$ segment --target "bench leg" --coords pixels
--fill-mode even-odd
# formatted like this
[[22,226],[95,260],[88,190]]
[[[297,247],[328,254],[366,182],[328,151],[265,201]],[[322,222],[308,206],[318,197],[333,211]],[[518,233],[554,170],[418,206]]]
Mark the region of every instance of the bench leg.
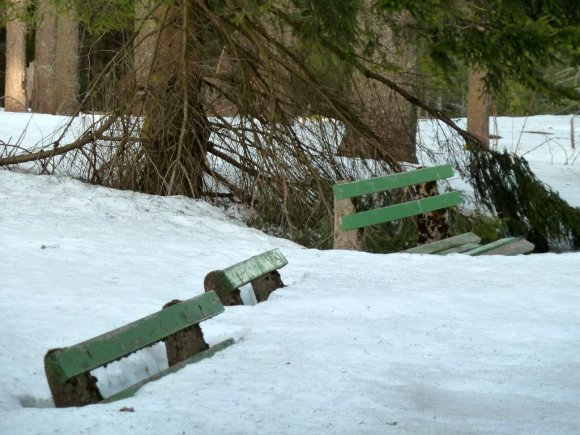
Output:
[[[418,231],[417,238],[417,246],[445,239],[450,237],[449,226],[447,220],[447,209],[441,209],[418,215],[417,220]],[[438,195],[439,193],[436,182],[433,181],[421,184],[416,186],[416,198],[420,199]]]
[[204,283],[204,288],[206,292],[212,290],[214,290],[223,305],[226,306],[243,305],[239,289],[235,289],[230,291],[225,289],[218,274],[219,271],[212,271],[205,276]]
[[281,277],[278,271],[273,271],[250,282],[255,294],[257,302],[259,303],[267,300],[270,294],[276,289],[284,287],[284,283],[282,282]]
[[[164,340],[169,368],[180,362],[193,356],[202,351],[208,349],[209,345],[205,342],[201,328],[198,324],[196,324],[175,333]],[[164,305],[163,309],[180,302],[179,300],[174,300]]]
[[[352,199],[346,199],[342,200],[335,200],[334,207],[334,228],[333,249],[342,249],[360,251],[365,251],[366,247],[366,241],[364,229],[359,229],[344,231],[341,228],[341,220],[343,216],[353,214],[357,212],[357,208]],[[343,183],[346,181],[339,181],[339,183]]]
[[[97,385],[97,378],[93,376],[88,372],[77,376],[70,379],[63,384],[58,383],[53,372],[48,369],[45,363],[45,371],[51,393],[54,401],[55,407],[59,408],[64,407],[83,406],[98,403],[104,399],[100,392]],[[47,354],[56,351],[59,349],[52,349]]]

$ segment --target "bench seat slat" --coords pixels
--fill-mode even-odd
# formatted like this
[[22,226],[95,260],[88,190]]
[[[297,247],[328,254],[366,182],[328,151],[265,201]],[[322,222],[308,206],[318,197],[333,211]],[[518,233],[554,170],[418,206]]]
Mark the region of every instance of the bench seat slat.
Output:
[[469,232],[430,243],[429,243],[414,247],[403,251],[405,253],[410,253],[433,254],[459,247],[468,244],[478,244],[482,239],[474,233]]
[[446,255],[454,253],[463,253],[478,247],[482,245],[475,243],[466,243],[468,244],[458,246],[442,251],[440,251],[433,254],[436,255]]
[[524,254],[530,252],[535,248],[534,244],[520,237],[516,238],[512,237],[504,238],[483,246],[464,252],[465,254],[473,256],[486,255],[513,255]]
[[454,175],[452,166],[448,164],[426,168],[423,168],[412,171],[393,174],[385,176],[364,180],[338,184],[333,186],[334,196],[336,200],[340,200],[384,191],[437,180],[448,178]]
[[45,362],[47,369],[53,372],[58,382],[62,383],[75,376],[91,370],[126,356],[138,350],[158,342],[172,334],[223,312],[224,308],[214,291],[209,292],[171,306],[151,315],[104,334],[70,347],[46,355]]
[[461,202],[461,196],[459,192],[454,191],[422,199],[361,212],[354,214],[343,216],[341,219],[341,230],[345,231],[359,228],[363,228],[367,226],[391,221],[413,216],[424,213],[460,204]]
[[158,373],[107,398],[99,403],[109,403],[115,401],[124,399],[132,396],[144,385],[161,378],[169,374],[176,372],[185,366],[213,356],[216,353],[235,343],[233,339],[228,339],[213,346],[206,350],[199,353],[194,356],[183,361]]
[[274,249],[255,256],[222,270],[216,272],[220,279],[225,290],[232,291],[248,283],[257,278],[282,267],[289,263],[279,249]]

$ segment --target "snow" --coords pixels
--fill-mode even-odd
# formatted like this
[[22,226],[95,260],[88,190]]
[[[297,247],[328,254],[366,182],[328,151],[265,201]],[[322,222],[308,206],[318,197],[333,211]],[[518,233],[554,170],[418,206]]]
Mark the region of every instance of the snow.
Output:
[[[0,331],[0,434],[383,434],[388,433],[411,434],[575,434],[580,432],[580,315],[579,253],[543,254],[512,257],[438,256],[313,250],[257,231],[204,202],[180,197],[158,197],[91,186],[69,178],[0,171]],[[232,337],[236,343],[218,354],[145,386],[134,397],[109,404],[55,410],[42,367],[47,349],[75,344],[159,310],[165,302],[201,295],[205,274],[273,248],[280,248],[290,263],[280,271],[286,287],[277,290],[268,301],[254,306],[227,307],[225,312],[201,324],[210,345]],[[569,117],[531,117],[523,129],[547,134],[523,133],[517,152],[525,153],[537,175],[575,205],[580,206],[580,165],[569,145]],[[162,345],[157,345],[96,371],[102,393],[109,395],[168,366]],[[524,119],[505,119],[500,146],[516,146]],[[19,136],[13,115],[0,113],[0,140]]]

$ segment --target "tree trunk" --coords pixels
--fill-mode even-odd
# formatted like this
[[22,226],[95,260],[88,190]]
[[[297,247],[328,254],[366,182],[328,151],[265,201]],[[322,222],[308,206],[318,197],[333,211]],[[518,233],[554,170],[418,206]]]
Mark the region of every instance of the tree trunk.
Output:
[[55,74],[56,52],[56,13],[50,0],[38,0],[38,8],[39,20],[36,27],[35,44],[34,79],[32,97],[32,111],[39,113],[45,113],[52,114],[56,113],[55,100]]
[[[391,160],[417,162],[416,151],[417,115],[415,107],[395,92],[384,85],[368,80],[359,73],[355,73],[354,80],[353,97],[355,102],[361,109],[364,120],[370,125],[374,126],[376,134],[382,139],[382,149],[377,149],[373,145],[362,143],[356,135],[349,131],[339,149],[339,153],[367,158],[381,159],[382,154],[389,155]],[[362,25],[381,35],[380,42],[383,51],[375,56],[377,64],[387,62],[397,66],[400,71],[385,74],[391,79],[408,91],[412,91],[416,86],[417,49],[413,40],[405,40],[396,34],[383,23],[378,22],[374,16],[360,17]],[[402,22],[409,19],[403,15],[398,19]]]
[[169,5],[159,8],[156,15],[161,26],[161,30],[154,59],[144,107],[146,119],[141,134],[141,142],[148,161],[141,180],[141,189],[146,192],[165,195],[184,195],[198,198],[203,193],[203,178],[206,167],[206,155],[208,150],[210,129],[202,97],[202,81],[200,60],[204,37],[203,30],[207,22],[198,3],[190,0],[177,0]]
[[[6,24],[6,64],[5,93],[4,106],[6,111],[13,112],[22,112],[26,110],[25,76],[26,68],[26,24],[16,16]],[[23,12],[25,5],[25,0],[12,0],[12,4],[17,15]]]
[[76,10],[71,8],[59,14],[57,28],[56,58],[55,73],[55,81],[54,85],[57,89],[55,103],[56,113],[60,115],[74,115],[78,112],[79,104],[78,52],[79,47],[78,38],[78,21]]
[[135,7],[135,27],[138,32],[133,45],[133,62],[134,76],[136,91],[136,101],[133,109],[134,113],[139,114],[142,112],[149,80],[152,70],[156,47],[157,39],[157,27],[153,10],[153,2],[150,0],[137,0]]
[[489,96],[485,87],[485,73],[472,67],[469,72],[468,87],[467,126],[467,130],[479,138],[489,148]]

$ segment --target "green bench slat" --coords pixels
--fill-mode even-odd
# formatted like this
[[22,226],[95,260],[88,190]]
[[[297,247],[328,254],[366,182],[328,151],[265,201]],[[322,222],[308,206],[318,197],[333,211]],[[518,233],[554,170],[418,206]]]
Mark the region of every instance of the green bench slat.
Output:
[[282,267],[288,264],[287,260],[278,248],[273,250],[257,255],[227,268],[216,272],[225,290],[232,291],[248,283],[257,278]]
[[148,383],[159,379],[167,375],[175,372],[187,365],[211,357],[216,353],[235,343],[233,339],[228,339],[217,344],[204,351],[201,352],[192,357],[181,362],[158,373],[111,396],[99,403],[109,403],[115,401],[124,399],[132,396],[143,386]]
[[341,230],[345,231],[359,228],[363,228],[367,226],[391,221],[408,217],[460,204],[461,202],[461,196],[459,192],[449,192],[443,194],[401,204],[388,206],[381,208],[344,216],[341,219]]
[[439,166],[429,167],[407,172],[393,174],[385,176],[359,181],[338,184],[333,186],[334,196],[336,200],[340,200],[384,191],[427,182],[448,178],[454,175],[453,169],[451,165],[441,165]]
[[[422,245],[408,249],[401,252],[408,253],[416,253],[429,254],[442,253],[449,250],[459,248],[464,245],[469,244],[480,244],[481,238],[473,233],[469,232],[459,235]],[[452,252],[458,252],[457,250]]]
[[58,382],[62,383],[75,376],[106,364],[128,355],[138,350],[158,342],[172,334],[223,312],[224,308],[214,291],[208,292],[171,306],[151,315],[89,340],[53,353],[47,354],[45,361],[46,368],[54,373]]
[[524,254],[532,251],[535,247],[535,245],[522,238],[516,238],[511,237],[507,238],[504,238],[483,246],[464,252],[465,254],[474,256],[483,255],[513,255]]

